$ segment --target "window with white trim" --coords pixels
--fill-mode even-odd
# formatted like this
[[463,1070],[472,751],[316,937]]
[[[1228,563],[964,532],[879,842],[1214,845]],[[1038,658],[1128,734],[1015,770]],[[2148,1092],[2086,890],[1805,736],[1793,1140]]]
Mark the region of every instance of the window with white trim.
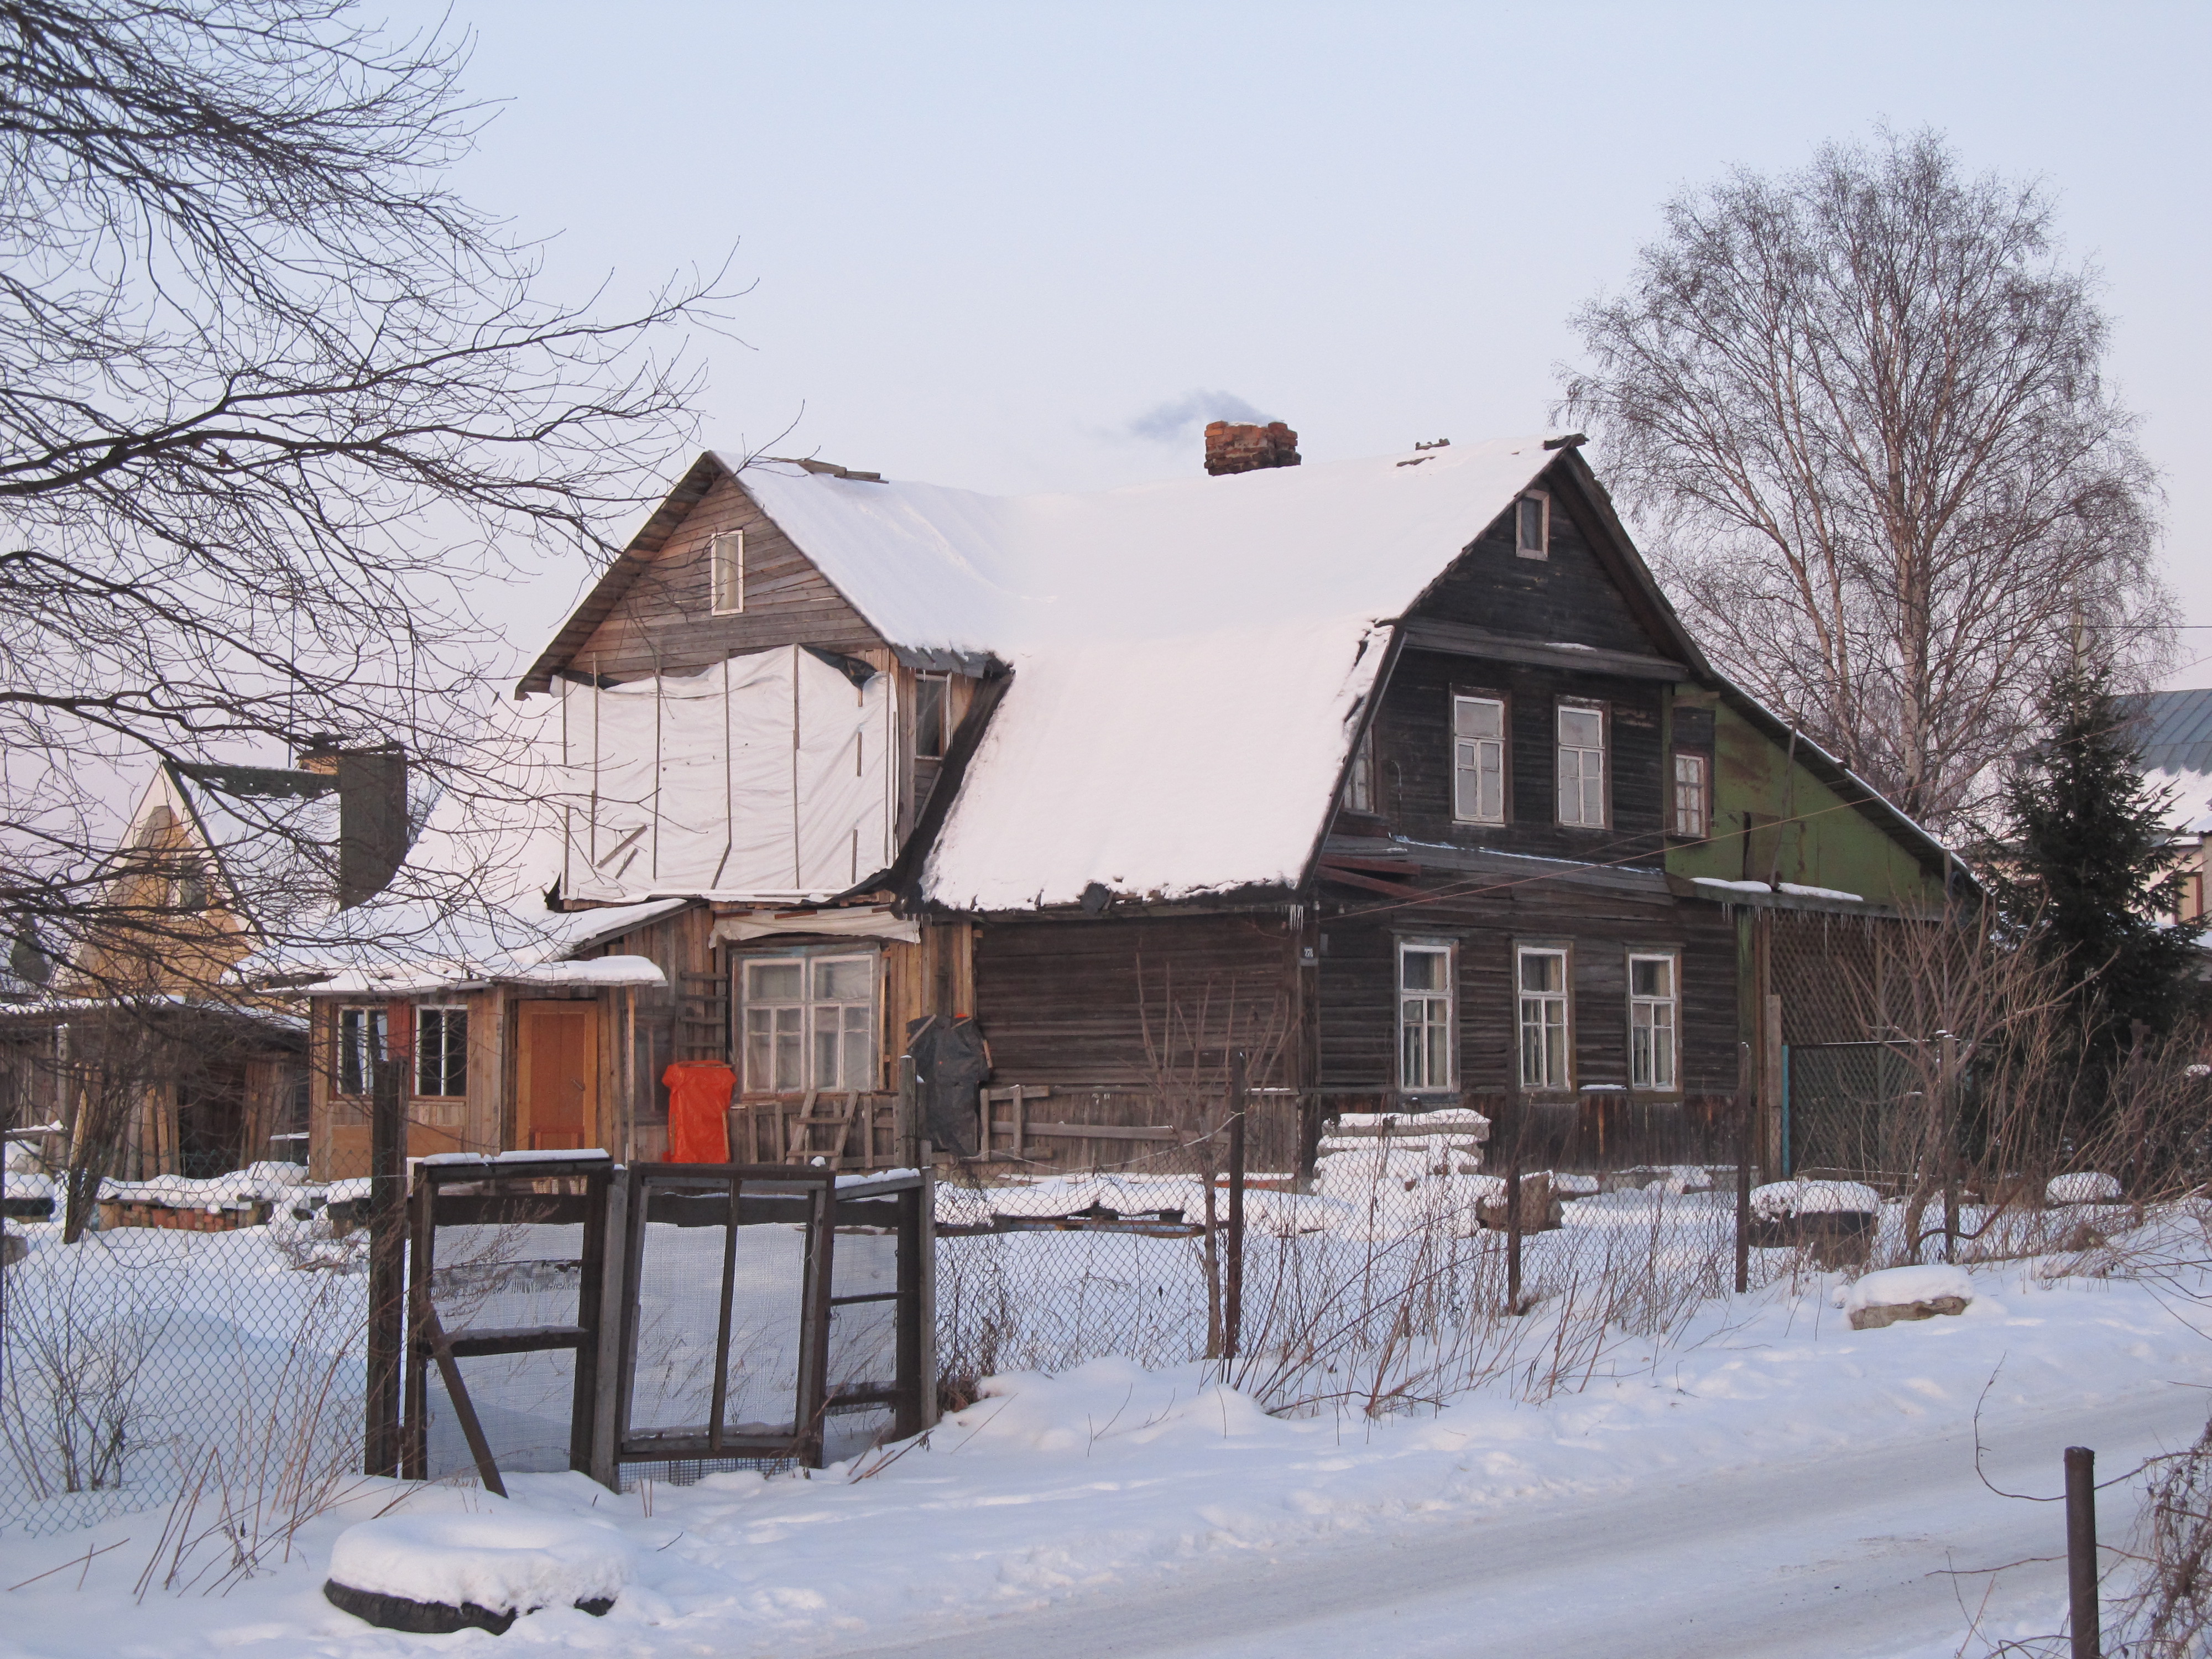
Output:
[[343,1096],[365,1096],[372,1092],[374,1063],[386,1057],[387,1011],[384,1006],[340,1006],[337,1015],[337,1046],[336,1072],[337,1091]]
[[1357,813],[1369,814],[1373,813],[1375,799],[1372,729],[1371,726],[1362,732],[1351,759],[1344,793],[1345,810]]
[[1629,956],[1630,1079],[1633,1088],[1667,1091],[1677,1087],[1678,1056],[1679,963],[1674,952],[1645,954],[1633,953]]
[[1447,1091],[1454,1085],[1453,1035],[1455,998],[1453,969],[1454,948],[1449,943],[1400,942],[1398,948],[1400,1088],[1409,1092]]
[[915,753],[918,759],[941,759],[947,752],[950,732],[950,677],[941,673],[918,673],[915,679]]
[[743,964],[744,1088],[750,1092],[866,1091],[877,1088],[876,957],[863,955],[748,958]]
[[1700,753],[1677,750],[1674,757],[1674,801],[1673,831],[1677,836],[1702,839],[1708,834],[1709,764],[1707,757]]
[[1569,1056],[1568,953],[1564,948],[1522,947],[1516,951],[1520,1085],[1525,1089],[1560,1090],[1571,1087]]
[[1516,506],[1516,554],[1524,558],[1544,559],[1548,557],[1549,508],[1548,495],[1543,492],[1533,491],[1520,496]]
[[416,1010],[416,1094],[423,1097],[458,1098],[466,1096],[468,1013],[465,1006],[440,1005],[420,1006]]
[[717,533],[710,537],[708,547],[712,611],[714,615],[738,614],[744,610],[744,532],[741,530]]
[[1602,708],[1563,703],[1557,707],[1557,821],[1563,825],[1602,828],[1605,823],[1605,718]]
[[1505,705],[1500,698],[1455,695],[1453,698],[1454,759],[1453,775],[1453,816],[1458,822],[1497,824],[1505,822]]

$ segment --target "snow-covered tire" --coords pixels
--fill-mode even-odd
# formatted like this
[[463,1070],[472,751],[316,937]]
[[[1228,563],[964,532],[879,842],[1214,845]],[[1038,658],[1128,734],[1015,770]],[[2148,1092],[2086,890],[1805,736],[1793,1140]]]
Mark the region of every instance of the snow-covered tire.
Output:
[[[504,1633],[520,1615],[514,1612],[497,1613],[473,1603],[453,1605],[415,1601],[383,1593],[356,1589],[330,1579],[324,1587],[324,1595],[331,1604],[375,1626],[410,1633],[445,1634],[467,1628],[482,1628],[494,1634]],[[573,1604],[579,1609],[594,1616],[604,1616],[614,1605],[612,1597],[584,1601]]]

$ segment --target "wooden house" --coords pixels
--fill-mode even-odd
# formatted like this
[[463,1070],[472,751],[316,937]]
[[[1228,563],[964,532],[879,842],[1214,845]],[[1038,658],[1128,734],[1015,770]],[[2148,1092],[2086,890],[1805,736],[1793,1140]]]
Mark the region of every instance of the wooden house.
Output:
[[10,1125],[61,1124],[46,1152],[58,1162],[86,1135],[99,1139],[105,1173],[131,1180],[165,1175],[210,1176],[258,1161],[306,1155],[306,1017],[295,1000],[240,990],[228,975],[261,940],[271,859],[285,866],[278,885],[296,890],[299,819],[335,817],[336,773],[169,763],[160,766],[137,802],[94,908],[101,924],[64,962],[35,963],[40,983],[21,982],[0,1007],[0,1107]]
[[1713,671],[1664,599],[1574,441],[1531,438],[1304,467],[1279,441],[1186,479],[1096,495],[1000,499],[809,462],[697,460],[521,680],[517,695],[544,724],[559,782],[545,792],[544,949],[507,977],[310,985],[316,1009],[319,1172],[350,1172],[368,1034],[410,1032],[422,1146],[608,1146],[622,1157],[664,1156],[670,1061],[726,1060],[767,1131],[737,1155],[887,1155],[868,1124],[812,1140],[825,1102],[884,1097],[915,1033],[980,1029],[995,1089],[1051,1090],[1058,1144],[937,1112],[939,1149],[1073,1161],[1218,1091],[1232,1050],[1249,1055],[1254,1082],[1325,1114],[1358,1103],[1510,1109],[1556,1160],[1699,1155],[1800,1018],[1849,1026],[1818,965],[1835,940],[1936,908],[1960,872],[1939,845]]

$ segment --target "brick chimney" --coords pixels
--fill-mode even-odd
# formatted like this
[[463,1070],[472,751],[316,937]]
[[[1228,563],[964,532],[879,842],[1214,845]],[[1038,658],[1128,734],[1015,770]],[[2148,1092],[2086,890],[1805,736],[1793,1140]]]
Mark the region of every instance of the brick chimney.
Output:
[[1267,468],[1298,465],[1301,459],[1297,449],[1297,434],[1280,421],[1264,425],[1218,421],[1208,423],[1205,430],[1206,472],[1215,476]]

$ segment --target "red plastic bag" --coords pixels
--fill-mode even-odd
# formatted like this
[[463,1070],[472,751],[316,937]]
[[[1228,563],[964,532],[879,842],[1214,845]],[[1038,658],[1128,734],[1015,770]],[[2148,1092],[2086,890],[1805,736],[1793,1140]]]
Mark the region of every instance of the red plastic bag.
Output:
[[666,1067],[662,1080],[670,1091],[670,1163],[726,1164],[729,1162],[726,1113],[736,1080],[732,1068],[720,1061],[674,1061]]

